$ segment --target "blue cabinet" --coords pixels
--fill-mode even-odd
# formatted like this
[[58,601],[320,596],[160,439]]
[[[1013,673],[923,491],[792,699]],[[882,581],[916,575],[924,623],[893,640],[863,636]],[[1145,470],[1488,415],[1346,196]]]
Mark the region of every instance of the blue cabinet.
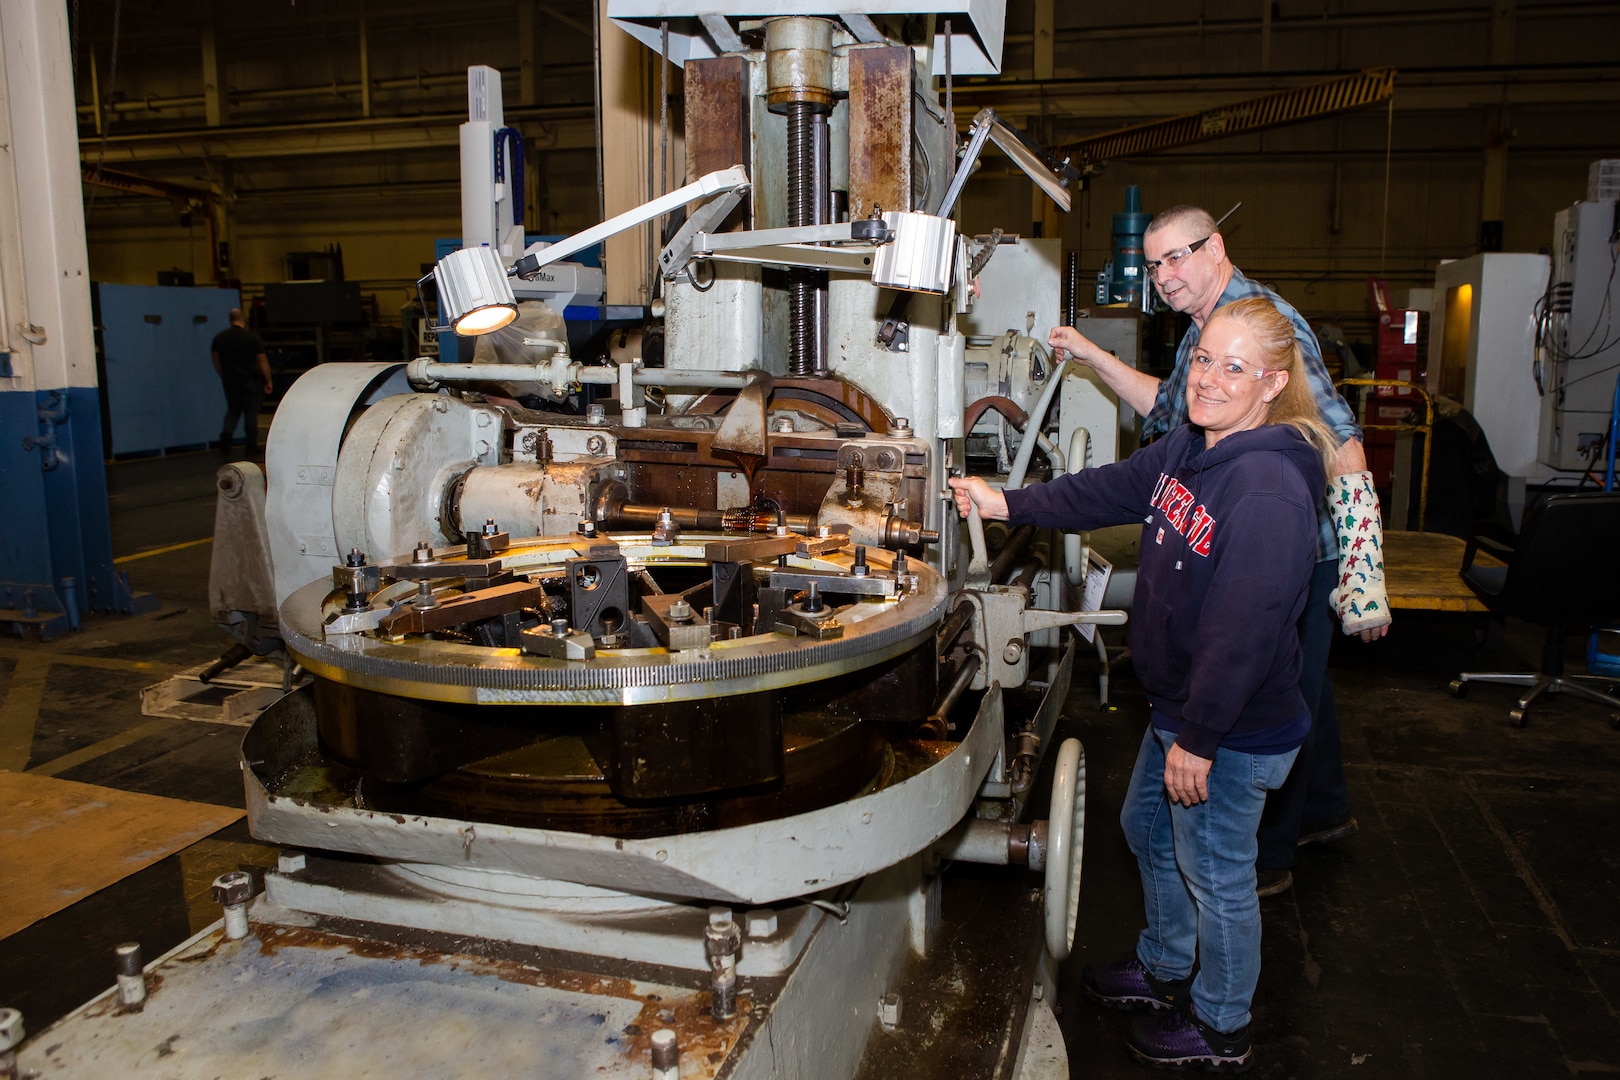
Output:
[[104,364],[104,383],[110,434],[109,456],[202,446],[217,438],[225,407],[224,394],[209,357],[212,338],[227,327],[229,311],[241,303],[235,289],[196,288],[99,284],[96,291]]

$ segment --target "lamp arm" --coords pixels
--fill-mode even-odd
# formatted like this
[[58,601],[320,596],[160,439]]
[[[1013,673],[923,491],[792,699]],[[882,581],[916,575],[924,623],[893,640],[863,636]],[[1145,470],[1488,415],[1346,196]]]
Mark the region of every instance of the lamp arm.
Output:
[[695,181],[549,246],[534,255],[525,255],[516,262],[509,274],[529,280],[543,267],[566,259],[613,236],[650,221],[695,200],[723,194],[751,186],[745,167],[738,165],[730,168],[709,173]]

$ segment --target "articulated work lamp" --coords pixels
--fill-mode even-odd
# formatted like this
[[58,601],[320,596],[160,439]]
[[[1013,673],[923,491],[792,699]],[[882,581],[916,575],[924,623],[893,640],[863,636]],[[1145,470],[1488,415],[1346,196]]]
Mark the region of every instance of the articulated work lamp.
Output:
[[510,269],[504,267],[494,250],[486,246],[456,250],[439,261],[432,273],[419,280],[419,288],[431,277],[436,280],[440,309],[446,324],[462,337],[491,333],[511,323],[517,316],[516,300],[507,279],[512,276],[531,281],[546,266],[563,260],[610,237],[686,205],[690,200],[707,199],[749,187],[747,173],[740,165],[705,175],[696,181],[554,244],[531,246]]
[[492,248],[482,246],[457,250],[438,261],[432,275],[436,281],[440,306],[445,322],[460,336],[474,336],[492,332],[508,325],[518,316],[516,301],[508,280],[508,273]]

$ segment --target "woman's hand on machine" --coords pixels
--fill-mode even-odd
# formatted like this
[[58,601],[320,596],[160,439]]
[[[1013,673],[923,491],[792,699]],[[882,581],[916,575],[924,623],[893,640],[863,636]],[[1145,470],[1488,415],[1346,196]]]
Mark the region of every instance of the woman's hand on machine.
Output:
[[958,478],[952,477],[947,480],[952,491],[959,515],[964,518],[968,516],[972,505],[977,505],[981,519],[986,520],[1007,520],[1008,512],[1005,496],[988,485],[981,477]]

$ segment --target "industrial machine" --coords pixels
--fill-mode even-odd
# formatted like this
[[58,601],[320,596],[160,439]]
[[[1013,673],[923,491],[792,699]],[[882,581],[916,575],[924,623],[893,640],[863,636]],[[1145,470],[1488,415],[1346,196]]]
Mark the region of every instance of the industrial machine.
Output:
[[[252,466],[231,474],[270,555],[281,638],[315,681],[266,710],[243,740],[242,763],[253,834],[289,848],[258,898],[243,880],[216,882],[226,922],[129,978],[162,986],[124,1009],[92,1002],[21,1053],[41,1077],[145,1073],[149,1048],[189,1015],[188,1057],[163,1056],[164,1075],[297,1074],[312,1061],[406,1062],[418,1074],[701,1077],[1067,1076],[1050,1009],[1058,963],[1072,947],[1084,818],[1084,756],[1075,740],[1048,754],[1073,667],[1072,625],[1124,622],[1122,612],[1075,611],[1084,545],[1028,530],[959,529],[945,481],[972,454],[999,464],[1004,483],[1113,457],[1119,406],[1043,351],[1051,314],[1019,305],[1012,326],[963,328],[1009,237],[963,238],[950,214],[980,151],[993,142],[1067,209],[1065,170],[985,110],[959,144],[930,74],[996,69],[1001,7],[977,2],[947,18],[869,3],[780,18],[725,2],[684,18],[667,3],[612,1],[608,15],[685,66],[689,184],[553,246],[519,251],[496,208],[495,241],[449,254],[434,273],[442,315],[463,335],[511,325],[522,283],[617,231],[682,210],[661,254],[666,363],[581,364],[557,337],[531,338],[520,362],[321,365],[286,394],[268,443],[263,515],[254,512]],[[1040,872],[989,919],[1004,942],[979,976],[932,975],[949,863],[1013,864]],[[1057,296],[1058,259],[1011,259],[1028,296]],[[943,1022],[945,1006],[905,1010],[954,978],[956,1004],[985,1013],[976,1029]],[[464,179],[469,219],[503,181],[480,173]],[[267,1039],[306,1013],[336,1025],[334,1033]],[[1100,416],[1097,449],[1075,415]],[[1051,796],[1032,800],[1044,759]]]
[[1620,302],[1620,278],[1615,273],[1620,203],[1606,201],[1574,203],[1554,216],[1552,254],[1489,253],[1442,263],[1436,271],[1426,376],[1428,390],[1458,399],[1477,419],[1508,482],[1507,503],[1515,524],[1523,513],[1527,487],[1584,475],[1605,461],[1616,364],[1620,362],[1620,323],[1611,316]]
[[1620,201],[1576,202],[1554,216],[1552,272],[1538,320],[1538,356],[1542,397],[1540,462],[1559,470],[1587,470],[1597,466],[1605,446],[1616,365],[1620,365],[1620,319],[1615,318],[1620,302],[1620,276],[1614,271],[1620,254]]

